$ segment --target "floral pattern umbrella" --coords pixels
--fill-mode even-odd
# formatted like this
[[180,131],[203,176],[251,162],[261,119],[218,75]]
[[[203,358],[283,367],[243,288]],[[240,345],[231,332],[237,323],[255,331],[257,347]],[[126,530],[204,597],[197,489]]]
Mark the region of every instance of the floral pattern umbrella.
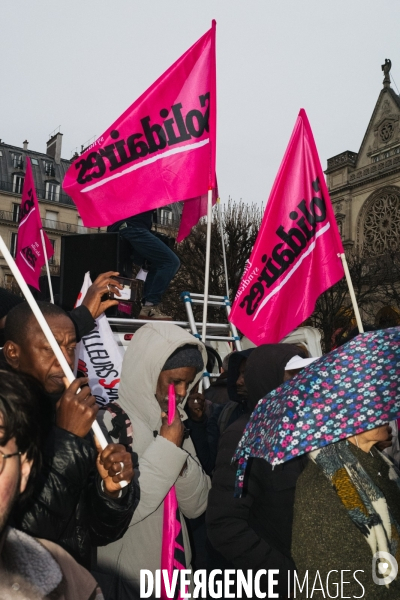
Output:
[[248,459],[252,457],[262,458],[274,465],[386,423],[400,416],[400,327],[360,334],[348,343],[324,356],[304,369],[295,377],[269,394],[258,403],[247,425],[233,459],[239,462],[237,478],[237,493],[243,485],[244,475]]

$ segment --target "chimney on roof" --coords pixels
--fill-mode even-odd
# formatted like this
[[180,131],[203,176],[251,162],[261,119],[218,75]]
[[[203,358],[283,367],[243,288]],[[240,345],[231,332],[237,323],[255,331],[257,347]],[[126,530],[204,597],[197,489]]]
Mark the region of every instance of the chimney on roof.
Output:
[[56,164],[60,164],[61,157],[62,137],[62,133],[59,132],[54,135],[48,140],[46,149],[46,153],[49,157],[53,158]]
[[26,151],[28,148],[28,143],[29,143],[26,139],[23,143],[23,149]]

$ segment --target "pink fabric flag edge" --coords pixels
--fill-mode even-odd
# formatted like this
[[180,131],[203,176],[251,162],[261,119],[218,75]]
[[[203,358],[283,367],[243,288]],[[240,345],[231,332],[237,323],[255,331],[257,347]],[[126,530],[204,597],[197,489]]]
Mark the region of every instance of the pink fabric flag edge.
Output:
[[336,224],[336,220],[324,174],[321,164],[313,133],[305,109],[300,109],[298,117],[302,119],[306,133],[307,133],[314,162],[317,166],[317,169],[320,185],[322,189],[322,195],[326,201],[327,210],[331,224],[335,225],[333,228],[334,235],[337,246],[337,251],[339,254],[344,253],[343,245],[338,228]]
[[[212,205],[214,206],[217,200],[218,194],[218,189],[215,170],[216,164],[216,122],[217,118],[216,93],[216,20],[212,20],[211,53],[210,59],[211,61],[211,75],[210,96],[211,96],[209,125],[210,131],[210,170],[209,189],[213,189],[213,194]],[[184,238],[188,236],[193,228],[203,216],[207,215],[207,208],[208,194],[203,194],[202,196],[195,198],[184,200],[184,204],[179,231],[176,239],[177,243],[181,242]]]
[[[190,234],[192,229],[199,221],[203,217],[207,215],[208,194],[205,194],[200,197],[187,200],[184,203],[180,226],[176,240],[179,243]],[[217,187],[213,187],[212,203],[213,207],[216,203],[218,195],[218,191]]]
[[[30,160],[28,156],[26,158],[26,172],[23,186],[20,211],[24,211],[20,218],[18,228],[16,254],[15,261],[27,284],[39,290],[40,291],[39,280],[41,269],[46,263],[44,256],[43,246],[40,231],[43,227],[40,215],[40,210],[36,194],[35,184]],[[52,257],[54,253],[54,249],[45,232],[43,231],[47,255],[48,259]],[[27,260],[26,253],[22,252],[28,248],[30,253],[36,258],[34,266]],[[36,216],[31,214],[35,212]],[[33,222],[31,218],[33,215]]]

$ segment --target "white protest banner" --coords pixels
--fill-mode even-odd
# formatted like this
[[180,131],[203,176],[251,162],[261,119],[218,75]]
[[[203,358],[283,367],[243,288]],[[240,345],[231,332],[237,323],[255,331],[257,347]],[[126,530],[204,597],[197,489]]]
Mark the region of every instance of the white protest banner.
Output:
[[[98,404],[104,405],[113,400],[118,400],[118,393],[123,356],[123,351],[116,342],[106,317],[103,313],[96,321],[95,328],[87,335],[82,338],[77,347],[77,362],[76,366],[77,376],[84,376],[89,378],[89,387]],[[90,273],[87,272],[75,306],[79,307],[91,284]]]

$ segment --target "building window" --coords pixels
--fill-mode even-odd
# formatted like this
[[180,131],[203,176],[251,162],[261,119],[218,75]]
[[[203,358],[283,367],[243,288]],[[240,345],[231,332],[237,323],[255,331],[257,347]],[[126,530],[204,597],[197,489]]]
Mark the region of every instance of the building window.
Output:
[[60,189],[60,185],[54,182],[46,182],[45,200],[51,200],[49,201],[57,202],[59,201]]
[[20,210],[20,204],[13,203],[13,221],[15,222],[19,222]]
[[51,228],[55,229],[57,226],[58,217],[58,213],[53,211],[50,211],[46,210],[45,219],[45,225],[43,225],[47,228]]
[[39,165],[39,163],[37,159],[35,158],[31,158],[31,164],[37,166]]
[[77,233],[82,234],[83,234],[87,233],[87,229],[83,224],[82,218],[80,217],[78,217],[78,220]]
[[54,251],[53,255],[49,258],[48,259],[48,264],[50,265],[54,265],[55,263],[55,256],[56,244],[56,240],[50,239],[49,237],[49,240],[52,246]]
[[3,153],[1,149],[0,151],[0,157],[4,156],[3,155]]
[[11,239],[10,252],[13,258],[15,258],[16,254],[17,246],[17,233],[11,233]]
[[54,165],[52,162],[43,160],[44,167],[45,171],[45,174],[50,177],[54,177],[55,176]]
[[160,224],[163,225],[171,225],[172,223],[172,210],[168,208],[162,208],[160,211]]
[[12,274],[10,274],[6,273],[4,276],[5,284],[5,288],[11,291],[15,290],[15,286],[18,286],[18,290],[19,292],[19,287],[15,280],[15,279]]
[[21,154],[15,153],[11,153],[11,157],[12,163],[13,168],[23,169],[23,158]]
[[400,236],[400,196],[393,192],[383,192],[379,197],[375,198],[364,217],[363,230],[363,235],[364,247],[368,249],[369,254],[378,256],[389,252],[393,252],[397,250],[399,246]]
[[13,192],[18,194],[22,194],[23,185],[24,181],[24,176],[22,176],[14,174],[13,177]]

